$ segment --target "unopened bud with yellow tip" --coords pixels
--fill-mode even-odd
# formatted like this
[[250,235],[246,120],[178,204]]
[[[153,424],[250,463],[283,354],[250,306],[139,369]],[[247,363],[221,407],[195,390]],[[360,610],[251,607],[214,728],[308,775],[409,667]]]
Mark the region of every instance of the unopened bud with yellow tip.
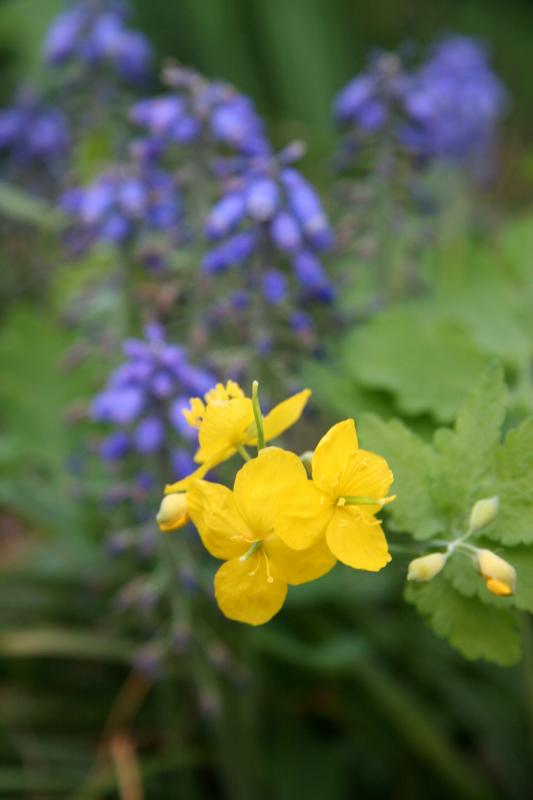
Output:
[[427,555],[416,558],[409,563],[407,579],[411,581],[419,581],[426,582],[432,580],[445,566],[447,555],[439,552],[435,552]]
[[176,493],[168,494],[163,498],[160,508],[156,517],[157,522],[161,530],[167,532],[181,528],[189,521],[189,516],[187,508],[187,500],[185,491]]
[[509,596],[514,593],[516,582],[516,570],[512,565],[499,556],[487,549],[479,549],[476,553],[477,566],[485,582],[487,589],[492,593],[499,596]]
[[492,522],[496,518],[499,508],[499,499],[496,495],[492,497],[480,499],[474,505],[470,514],[469,531],[473,533],[483,528]]

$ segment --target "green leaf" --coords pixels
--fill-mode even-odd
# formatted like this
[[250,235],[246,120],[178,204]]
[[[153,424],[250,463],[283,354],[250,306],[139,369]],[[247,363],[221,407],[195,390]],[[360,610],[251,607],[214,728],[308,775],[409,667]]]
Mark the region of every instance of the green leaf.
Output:
[[391,416],[394,412],[394,406],[389,395],[366,389],[358,384],[353,378],[346,374],[341,365],[328,359],[327,365],[310,359],[304,365],[300,373],[301,382],[312,390],[314,404],[318,404],[327,416],[332,419],[352,417],[358,418],[361,413],[370,411],[385,416]]
[[396,500],[386,508],[388,522],[393,530],[410,533],[416,539],[428,539],[443,530],[443,522],[440,518],[431,494],[429,479],[435,468],[436,455],[432,448],[415,435],[400,420],[384,421],[375,416],[365,415],[359,428],[363,446],[380,454],[387,460],[394,474],[395,479],[391,490],[397,495]]
[[509,432],[502,447],[497,451],[494,481],[491,487],[491,494],[498,495],[500,502],[499,514],[485,533],[488,537],[509,546],[523,543],[533,544],[533,418],[528,418],[518,427]]
[[28,194],[19,188],[0,180],[0,214],[14,220],[33,224],[47,230],[57,231],[61,226],[63,217],[44,200]]
[[517,572],[516,589],[515,594],[513,598],[516,608],[533,613],[533,547],[526,546],[511,548],[506,550],[504,556],[507,561],[513,565]]
[[[484,581],[479,572],[476,562],[475,556],[472,552],[468,553],[463,550],[458,550],[449,557],[443,572],[443,575],[458,592],[467,598],[476,597],[487,605],[491,605],[501,608],[509,608],[514,605],[514,597],[502,598],[493,594],[487,589]],[[507,554],[498,550],[498,554],[507,559]],[[480,543],[480,546],[485,546],[485,543]]]
[[446,639],[467,658],[472,660],[483,659],[504,666],[514,665],[521,657],[521,643],[517,618],[512,609],[500,608],[486,604],[475,596],[466,597],[455,589],[442,574],[427,583],[409,583],[406,588],[405,595],[407,601],[415,605],[420,613],[427,621],[437,635]]
[[454,429],[439,429],[435,435],[435,447],[440,457],[433,472],[433,494],[439,506],[451,524],[462,524],[470,511],[471,505],[478,499],[491,493],[483,486],[482,481],[494,469],[494,459],[505,414],[507,393],[501,366],[493,363],[484,373],[480,381],[467,397],[458,414]]
[[439,421],[448,421],[453,417],[465,393],[487,365],[488,358],[476,345],[465,327],[457,322],[437,321],[423,306],[412,304],[407,307],[387,311],[374,318],[370,323],[347,338],[342,349],[347,372],[368,388],[387,390],[394,394],[401,410],[410,416],[429,412]]

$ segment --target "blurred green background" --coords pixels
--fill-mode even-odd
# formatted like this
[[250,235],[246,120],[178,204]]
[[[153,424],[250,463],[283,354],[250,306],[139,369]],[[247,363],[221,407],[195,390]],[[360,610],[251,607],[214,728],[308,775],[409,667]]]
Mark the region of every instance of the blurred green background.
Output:
[[[260,800],[255,787],[264,785],[275,800],[346,800],[353,797],[421,798],[526,798],[531,789],[531,733],[533,729],[533,645],[526,635],[526,663],[511,669],[469,663],[432,634],[400,598],[405,575],[399,571],[353,580],[340,569],[334,579],[294,598],[280,623],[259,633],[229,634],[229,649],[214,639],[210,659],[221,676],[222,701],[199,675],[201,717],[193,709],[191,681],[179,673],[174,699],[162,682],[144,703],[143,686],[129,686],[136,700],[123,712],[128,723],[134,717],[146,798],[226,797],[230,800]],[[45,360],[59,359],[71,342],[67,334],[57,332],[45,315],[22,310],[11,317],[11,328],[2,332],[0,355],[11,376],[3,392],[13,397],[10,413],[19,418],[16,473],[8,503],[21,508],[33,542],[55,533],[62,557],[59,571],[51,548],[40,572],[6,575],[0,594],[0,607],[21,636],[1,644],[8,652],[0,692],[0,779],[1,797],[54,798],[137,798],[117,793],[114,771],[96,769],[107,725],[127,680],[130,646],[107,629],[109,575],[104,572],[95,580],[89,569],[98,561],[106,523],[101,510],[84,509],[69,495],[63,467],[73,439],[62,417],[64,405],[95,390],[95,379],[79,372],[59,383],[50,382]],[[451,30],[480,37],[491,46],[494,67],[509,88],[512,103],[506,124],[503,180],[508,198],[519,205],[530,188],[533,171],[527,149],[533,133],[533,83],[531,79],[533,4],[528,0],[443,0],[437,4],[406,0],[190,0],[137,0],[135,25],[150,37],[161,58],[169,57],[231,81],[254,98],[280,143],[299,135],[311,145],[305,170],[321,172],[333,145],[329,111],[334,93],[361,68],[370,48],[422,45]],[[5,104],[22,79],[46,85],[51,79],[41,66],[40,51],[44,29],[63,5],[61,0],[3,0],[0,4],[0,100]],[[56,496],[36,491],[44,475],[24,476],[27,463],[40,456],[45,441],[45,481],[60,487],[65,506],[56,503]],[[175,730],[167,712],[175,700],[184,730]],[[23,637],[25,626],[42,627],[41,638]],[[117,758],[128,758],[127,741],[116,740]],[[48,629],[62,626],[72,632],[64,640]],[[19,759],[30,765],[23,773],[13,766]],[[17,517],[12,518],[14,540],[20,535]]]

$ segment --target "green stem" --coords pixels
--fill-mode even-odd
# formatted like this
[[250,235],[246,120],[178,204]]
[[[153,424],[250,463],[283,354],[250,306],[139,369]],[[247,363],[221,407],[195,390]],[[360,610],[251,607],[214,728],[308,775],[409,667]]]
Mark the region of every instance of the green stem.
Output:
[[265,447],[265,439],[263,419],[258,396],[259,385],[257,381],[254,381],[252,387],[252,403],[257,432],[257,448],[258,452]]
[[241,445],[237,448],[239,453],[242,457],[245,462],[249,461],[251,458],[251,456],[243,445]]

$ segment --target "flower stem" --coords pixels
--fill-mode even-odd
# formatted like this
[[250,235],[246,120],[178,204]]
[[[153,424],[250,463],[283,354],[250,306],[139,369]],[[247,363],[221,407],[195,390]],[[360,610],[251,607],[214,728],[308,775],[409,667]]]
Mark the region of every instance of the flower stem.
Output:
[[238,451],[241,456],[245,462],[249,461],[251,457],[250,455],[244,446],[245,445],[241,445],[238,447]]
[[263,419],[258,396],[258,391],[259,385],[257,381],[254,381],[252,385],[252,403],[257,432],[257,448],[258,452],[265,447],[265,440]]

